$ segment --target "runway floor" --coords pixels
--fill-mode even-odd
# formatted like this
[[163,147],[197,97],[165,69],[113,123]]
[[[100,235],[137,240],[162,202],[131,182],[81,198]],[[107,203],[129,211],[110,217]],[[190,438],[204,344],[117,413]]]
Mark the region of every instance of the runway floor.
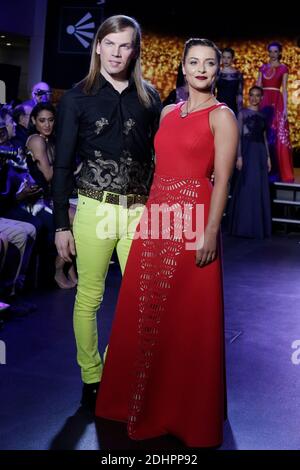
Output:
[[[267,241],[256,241],[223,236],[228,398],[229,418],[225,425],[225,435],[222,449],[300,449],[300,364],[293,363],[292,356],[295,351],[292,347],[293,342],[300,339],[300,233],[285,235],[277,235]],[[171,437],[135,442],[127,439],[125,425],[95,419],[79,407],[81,392],[80,372],[77,365],[72,326],[72,310],[75,292],[53,289],[30,294],[27,298],[37,305],[37,311],[25,317],[9,320],[0,334],[0,338],[6,344],[6,365],[0,365],[0,450],[25,449],[43,450],[48,449],[152,449],[183,448],[181,443]],[[108,337],[120,280],[119,268],[117,263],[110,268],[105,297],[99,317],[99,328],[102,331],[99,351],[103,352]]]

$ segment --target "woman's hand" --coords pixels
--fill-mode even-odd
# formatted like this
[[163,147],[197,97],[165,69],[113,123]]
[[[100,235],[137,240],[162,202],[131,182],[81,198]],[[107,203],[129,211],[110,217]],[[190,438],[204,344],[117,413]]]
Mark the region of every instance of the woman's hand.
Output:
[[217,255],[217,233],[213,232],[208,229],[205,229],[204,236],[202,240],[202,247],[198,250],[196,250],[196,265],[199,267],[203,267],[212,262],[216,259]]
[[268,157],[267,162],[268,173],[269,171],[270,173],[272,166],[271,165],[271,161],[270,157]]

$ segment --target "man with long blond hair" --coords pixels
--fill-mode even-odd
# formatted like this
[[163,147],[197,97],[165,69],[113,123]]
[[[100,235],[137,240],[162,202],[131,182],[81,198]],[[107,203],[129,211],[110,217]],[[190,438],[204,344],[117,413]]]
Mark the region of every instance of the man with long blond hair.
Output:
[[[74,312],[74,328],[77,346],[77,359],[81,369],[83,384],[82,405],[93,409],[103,366],[98,349],[97,313],[104,294],[105,280],[113,250],[116,249],[122,272],[124,271],[132,239],[148,194],[153,172],[153,137],[157,128],[161,106],[158,94],[149,84],[142,79],[140,60],[141,30],[135,19],[122,15],[107,18],[97,31],[93,46],[89,73],[82,81],[64,95],[58,108],[57,151],[55,163],[53,186],[56,232],[56,244],[59,254],[67,261],[71,261],[72,256],[77,256],[78,284]],[[76,152],[80,156],[83,163],[77,182],[79,197],[72,233],[68,214],[69,200],[72,189],[72,175]]]

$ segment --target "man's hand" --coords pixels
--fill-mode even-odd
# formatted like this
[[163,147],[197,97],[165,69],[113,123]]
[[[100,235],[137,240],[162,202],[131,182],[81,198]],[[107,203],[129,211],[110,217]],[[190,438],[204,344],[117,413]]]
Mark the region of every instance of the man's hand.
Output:
[[64,261],[68,262],[72,262],[72,260],[71,256],[75,256],[76,254],[75,244],[73,236],[71,230],[65,230],[67,231],[56,232],[55,235],[55,242],[58,253],[60,257],[64,259]]

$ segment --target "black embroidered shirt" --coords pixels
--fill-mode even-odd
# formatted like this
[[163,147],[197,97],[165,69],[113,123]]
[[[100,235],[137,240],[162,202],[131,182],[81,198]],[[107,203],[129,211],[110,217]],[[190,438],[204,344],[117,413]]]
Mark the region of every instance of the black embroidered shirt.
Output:
[[145,195],[149,192],[154,166],[153,138],[158,126],[161,104],[159,96],[153,89],[153,104],[147,109],[139,100],[135,84],[131,79],[127,88],[120,93],[101,75],[100,75],[91,95],[84,94],[80,85],[66,92],[62,98],[58,108],[56,151],[54,167],[53,190],[55,223],[56,228],[69,226],[68,209],[69,205],[68,201],[73,189],[73,173],[76,154],[83,164],[76,182],[79,188],[105,190],[120,194],[138,194]]

